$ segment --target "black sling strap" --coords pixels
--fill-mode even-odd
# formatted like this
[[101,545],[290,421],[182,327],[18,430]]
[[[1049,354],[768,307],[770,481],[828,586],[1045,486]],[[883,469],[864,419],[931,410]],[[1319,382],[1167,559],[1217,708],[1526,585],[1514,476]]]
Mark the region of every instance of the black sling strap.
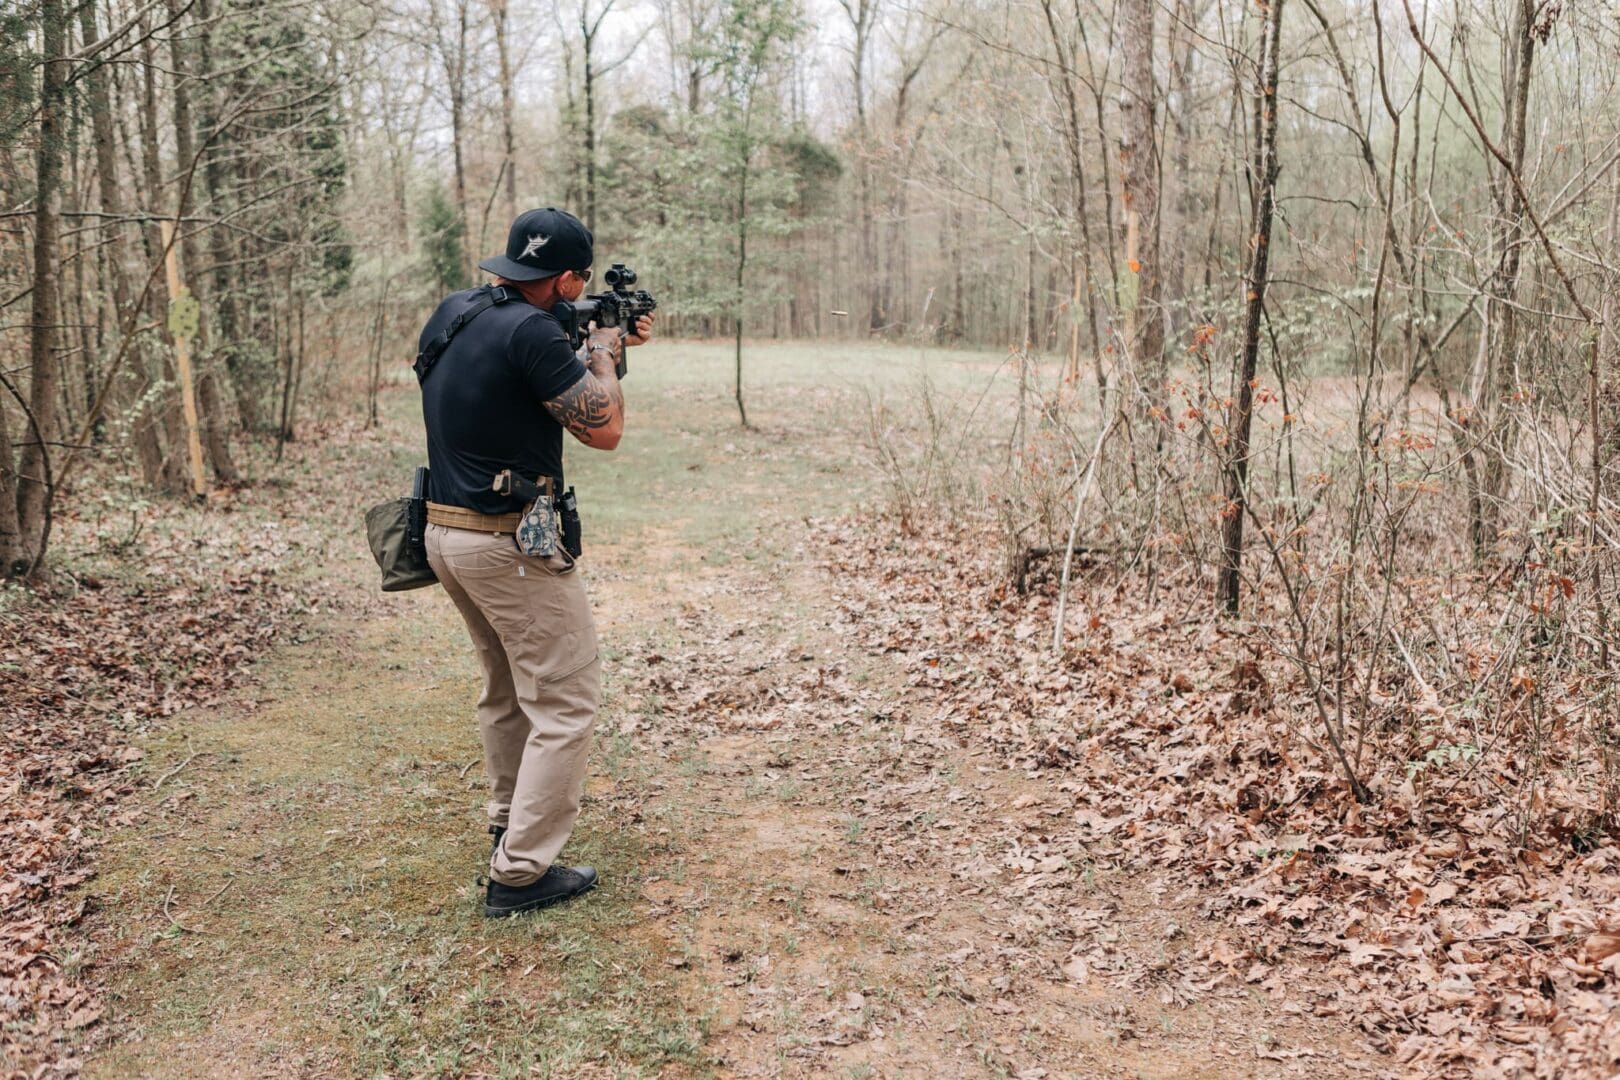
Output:
[[493,306],[517,298],[517,292],[504,286],[488,286],[485,294],[478,299],[465,311],[454,319],[446,329],[427,343],[419,353],[413,366],[420,385],[426,378],[449,345],[452,339],[474,319]]

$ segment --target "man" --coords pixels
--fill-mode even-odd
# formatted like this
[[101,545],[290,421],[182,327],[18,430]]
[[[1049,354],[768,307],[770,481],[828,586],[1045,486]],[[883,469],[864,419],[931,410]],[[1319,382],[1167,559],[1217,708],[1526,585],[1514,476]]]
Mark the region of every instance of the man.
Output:
[[490,793],[488,812],[493,838],[485,916],[503,917],[565,901],[594,888],[598,874],[589,866],[566,867],[556,862],[578,815],[590,737],[600,700],[599,647],[588,599],[574,560],[559,544],[554,555],[530,558],[518,549],[515,534],[524,504],[492,490],[492,478],[505,468],[562,494],[562,431],[595,449],[614,450],[623,432],[623,397],[614,370],[625,346],[645,343],[652,334],[652,316],[642,317],[629,337],[616,328],[593,329],[579,356],[549,309],[560,301],[578,299],[591,277],[593,234],[573,215],[551,208],[525,211],[512,224],[505,253],[478,264],[496,276],[494,285],[455,293],[443,300],[422,330],[422,346],[452,334],[421,383],[431,473],[426,544],[430,565],[464,618],[483,669],[484,685],[477,710]]

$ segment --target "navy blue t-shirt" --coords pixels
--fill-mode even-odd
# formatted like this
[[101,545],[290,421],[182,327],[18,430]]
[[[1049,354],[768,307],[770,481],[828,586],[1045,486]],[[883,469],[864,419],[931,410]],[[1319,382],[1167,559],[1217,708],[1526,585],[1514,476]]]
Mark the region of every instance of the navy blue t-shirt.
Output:
[[[554,315],[517,298],[488,308],[459,330],[421,385],[430,472],[430,500],[493,515],[521,510],[521,500],[495,494],[491,489],[492,476],[506,468],[532,480],[543,475],[562,480],[562,427],[543,406],[587,374]],[[487,286],[452,294],[440,303],[422,331],[419,346],[436,336],[485,293]]]

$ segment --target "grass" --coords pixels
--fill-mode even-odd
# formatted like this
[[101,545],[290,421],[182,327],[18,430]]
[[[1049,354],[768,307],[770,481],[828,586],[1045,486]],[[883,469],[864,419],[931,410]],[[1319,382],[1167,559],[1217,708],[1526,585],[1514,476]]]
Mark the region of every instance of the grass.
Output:
[[613,455],[571,453],[569,480],[583,493],[611,493],[611,498],[589,498],[587,528],[610,544],[654,535],[677,541],[706,560],[769,556],[768,545],[736,546],[765,523],[844,514],[857,502],[875,497],[878,472],[866,464],[865,434],[872,397],[900,400],[918,393],[923,378],[953,394],[973,394],[999,369],[1000,357],[980,353],[876,346],[773,345],[756,347],[746,355],[744,381],[753,431],[740,429],[731,396],[729,352],[713,345],[677,344],[633,354],[627,386],[627,436]]
[[[198,773],[175,791],[190,796],[147,829],[119,840],[102,887],[114,893],[109,915],[125,923],[126,978],[114,987],[120,1011],[139,1017],[146,1039],[121,1045],[91,1067],[99,1076],[191,1075],[195,1064],[175,1059],[174,1046],[211,1041],[231,1017],[255,1019],[244,1053],[355,1074],[460,1071],[475,1062],[520,1075],[572,1070],[601,1057],[653,1067],[699,1063],[703,1017],[682,1006],[655,954],[635,933],[633,900],[648,854],[640,838],[588,813],[571,855],[602,867],[606,883],[598,896],[537,918],[491,923],[481,919],[476,881],[488,843],[477,827],[480,776],[459,777],[474,748],[464,705],[475,693],[475,678],[465,664],[399,715],[398,683],[365,666],[364,658],[391,656],[402,646],[396,632],[374,627],[278,662],[266,675],[279,700],[249,717],[193,717],[187,724],[193,747],[229,747],[236,764]],[[434,620],[424,655],[455,656],[441,620]],[[636,769],[627,755],[608,753],[597,759],[615,781]]]
[[[678,798],[657,801],[642,824],[611,793],[640,784],[653,767],[610,722],[597,743],[585,810],[568,855],[602,868],[604,885],[588,899],[528,918],[492,923],[481,918],[478,883],[489,843],[480,823],[483,782],[471,712],[479,678],[458,617],[435,589],[376,599],[370,565],[352,532],[347,496],[329,490],[335,470],[359,470],[368,488],[403,488],[421,446],[414,387],[402,383],[385,391],[383,430],[359,445],[290,444],[284,492],[323,511],[286,525],[293,576],[365,601],[372,618],[322,616],[303,641],[266,660],[246,701],[183,716],[147,745],[152,778],[198,755],[148,798],[143,820],[108,839],[97,891],[102,905],[96,962],[108,968],[115,1040],[87,1063],[87,1076],[298,1075],[705,1075],[715,1067],[705,1049],[711,992],[669,963],[682,932],[662,936],[639,924],[639,889],[649,874],[682,878],[686,856],[674,841],[687,827]],[[671,345],[631,356],[628,436],[614,455],[569,448],[569,480],[580,491],[588,557],[610,659],[606,720],[612,720],[614,643],[665,633],[664,577],[710,574],[734,559],[788,559],[791,533],[775,524],[842,513],[876,493],[878,474],[861,465],[868,390],[904,395],[921,374],[962,390],[981,383],[1000,361],[994,356],[882,348],[756,347],[745,374],[756,431],[740,430],[730,400],[729,355],[721,346]],[[164,528],[204,528],[207,513],[189,510]],[[710,766],[694,751],[676,765],[691,780]],[[273,518],[280,510],[267,495],[240,511]],[[790,800],[798,785],[784,780],[773,794]]]

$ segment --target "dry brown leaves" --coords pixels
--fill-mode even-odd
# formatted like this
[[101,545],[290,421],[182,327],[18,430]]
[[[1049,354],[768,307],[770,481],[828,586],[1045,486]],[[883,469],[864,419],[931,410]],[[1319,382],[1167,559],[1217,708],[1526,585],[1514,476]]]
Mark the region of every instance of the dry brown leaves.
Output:
[[[904,663],[923,680],[887,677],[886,640],[866,654],[867,622],[850,617],[851,604],[883,606],[883,593],[841,561],[865,553],[818,532],[792,557],[758,573],[746,571],[695,584],[675,603],[655,640],[630,645],[612,669],[614,710],[606,725],[679,766],[726,778],[745,817],[767,823],[749,839],[823,822],[814,858],[795,839],[796,869],[769,871],[757,883],[764,904],[792,879],[811,889],[827,907],[796,927],[806,934],[807,981],[788,960],[747,973],[740,987],[745,1027],[759,1035],[815,1036],[792,1053],[820,1059],[829,1046],[874,1040],[885,1027],[949,1044],[960,1041],[966,1016],[1006,1075],[1037,1075],[1048,1064],[1091,1051],[1082,1032],[1101,1030],[1111,1039],[1141,1039],[1145,1055],[1191,1061],[1210,1051],[1235,1059],[1222,1074],[1244,1075],[1258,1056],[1298,1073],[1324,1052],[1310,1039],[1311,1018],[1287,1016],[1251,1030],[1234,1022],[1234,1036],[1209,1048],[1189,1030],[1167,1039],[1162,1010],[1201,1001],[1221,1016],[1254,1015],[1246,981],[1199,988],[1176,962],[1209,924],[1162,880],[1139,883],[1122,874],[1092,875],[1096,865],[1073,827],[1073,796],[1061,775],[992,767],[996,751],[936,721],[930,684],[938,677],[942,652],[925,648]],[[854,1029],[845,1010],[822,1015],[828,952],[853,911],[898,944],[866,974],[888,990]],[[750,865],[725,867],[727,889],[781,855],[768,845],[732,852]],[[810,1017],[790,1032],[774,1028],[787,1001]],[[953,1021],[925,1005],[940,993],[964,1008]],[[1049,1033],[1052,1044],[1031,1048],[1015,1036],[1035,1026]],[[827,595],[829,581],[843,597],[842,606]]]
[[74,888],[93,876],[97,832],[103,825],[129,820],[128,797],[156,781],[131,741],[154,723],[186,709],[215,705],[242,680],[246,666],[296,619],[301,603],[277,582],[267,565],[277,553],[260,544],[234,545],[227,560],[208,559],[190,542],[183,558],[155,561],[169,567],[161,582],[77,580],[64,592],[12,593],[0,621],[0,861],[0,1068],[10,1077],[76,1073],[76,1047],[103,1013],[88,971],[84,946],[70,930],[87,912],[88,895]]
[[[1100,861],[1149,875],[1166,896],[1192,896],[1229,931],[1195,953],[1170,990],[1191,997],[1246,984],[1281,998],[1308,992],[1315,1014],[1352,1019],[1400,1071],[1463,1076],[1611,1076],[1620,1068],[1620,850],[1610,838],[1558,828],[1570,815],[1552,806],[1528,835],[1515,810],[1523,764],[1499,746],[1491,759],[1427,762],[1417,785],[1398,751],[1368,776],[1376,799],[1358,805],[1312,739],[1304,701],[1289,668],[1258,637],[1242,637],[1208,617],[1208,598],[1198,590],[1170,588],[1152,606],[1115,593],[1111,582],[1082,583],[1076,633],[1061,661],[1051,656],[1052,587],[1021,598],[1011,588],[993,535],[964,528],[906,540],[884,522],[825,526],[819,546],[837,552],[843,621],[859,646],[890,657],[905,670],[910,738],[987,746],[1051,785],[1067,806],[1062,819],[1031,828],[1005,855],[1037,910],[1062,901],[1042,888],[1077,863]],[[1062,972],[1077,980],[1140,975],[1105,931],[1108,912],[1070,910],[1076,945]],[[1593,795],[1554,779],[1544,796],[1574,810]],[[998,861],[980,854],[983,874],[995,874]]]

